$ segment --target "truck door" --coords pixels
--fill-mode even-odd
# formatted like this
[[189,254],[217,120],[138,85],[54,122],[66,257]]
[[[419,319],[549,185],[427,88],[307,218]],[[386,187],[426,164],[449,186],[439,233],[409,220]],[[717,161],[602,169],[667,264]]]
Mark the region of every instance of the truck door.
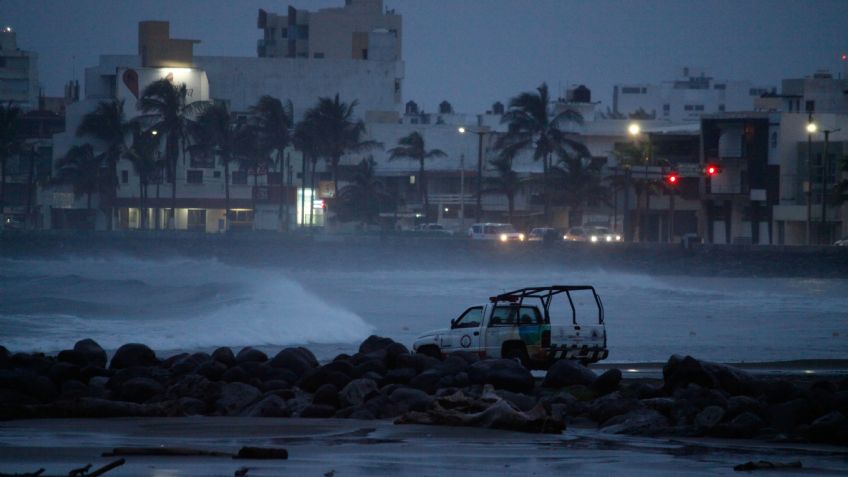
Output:
[[519,341],[523,342],[530,357],[534,357],[541,351],[541,341],[544,324],[544,318],[538,307],[529,305],[506,304],[494,306],[485,335],[485,339],[487,356],[500,358],[503,344],[510,341]]
[[460,315],[460,317],[453,321],[450,334],[442,335],[440,346],[444,352],[457,351],[462,351],[479,352],[481,345],[481,329],[483,321],[483,306],[476,306],[468,309]]

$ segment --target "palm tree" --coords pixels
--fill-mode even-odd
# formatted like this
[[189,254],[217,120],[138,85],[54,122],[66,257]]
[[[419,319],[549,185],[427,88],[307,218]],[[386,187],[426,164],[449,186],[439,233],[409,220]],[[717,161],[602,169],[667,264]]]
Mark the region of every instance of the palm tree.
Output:
[[222,164],[224,169],[225,189],[225,230],[229,229],[230,211],[230,165],[236,158],[236,150],[237,146],[236,139],[239,125],[234,121],[226,105],[222,103],[217,103],[207,107],[198,115],[197,120],[191,129],[194,142],[189,148],[191,154],[201,154],[213,157]]
[[87,195],[86,210],[92,211],[92,194],[99,192],[103,173],[103,163],[103,155],[94,155],[94,150],[91,144],[87,144],[72,146],[65,155],[57,164],[57,172],[53,182],[61,184],[72,184],[75,196]]
[[408,135],[398,140],[398,146],[389,150],[390,155],[389,159],[392,160],[403,158],[417,161],[419,166],[419,175],[418,179],[419,195],[424,205],[424,213],[426,221],[429,221],[429,197],[425,172],[425,160],[440,157],[445,157],[446,155],[442,150],[438,149],[427,150],[423,136],[417,132],[413,132]]
[[375,175],[376,163],[372,157],[368,157],[360,162],[356,167],[353,174],[351,183],[342,189],[339,196],[342,216],[360,220],[364,224],[372,224],[379,215],[381,203],[387,198],[383,184]]
[[13,155],[18,153],[21,145],[17,130],[19,124],[21,112],[20,109],[14,106],[9,102],[6,106],[0,105],[0,219],[5,212],[6,170],[7,160]]
[[334,198],[338,193],[338,168],[342,156],[349,153],[356,153],[382,146],[374,141],[366,141],[362,139],[365,133],[365,123],[361,120],[355,120],[353,112],[357,104],[356,99],[350,103],[341,102],[337,93],[334,98],[323,97],[319,99],[318,104],[306,112],[304,118],[308,124],[316,129],[315,133],[320,140],[317,151],[329,164],[334,183]]
[[133,132],[133,141],[131,145],[125,153],[125,157],[133,164],[135,170],[139,177],[139,229],[144,229],[148,228],[148,211],[145,205],[147,197],[147,187],[151,178],[155,172],[158,166],[155,156],[159,148],[159,139],[158,135],[148,131],[143,131],[140,124],[136,122]]
[[509,105],[509,109],[502,118],[502,123],[508,123],[508,131],[497,139],[496,148],[501,150],[501,154],[513,158],[523,150],[533,149],[533,160],[543,160],[543,193],[545,222],[550,221],[549,171],[553,155],[567,153],[581,155],[589,155],[584,145],[562,129],[567,123],[582,124],[583,118],[578,112],[567,109],[555,114],[550,113],[550,99],[547,85],[543,83],[535,92],[525,92],[511,99]]
[[495,168],[496,175],[492,177],[487,177],[486,180],[488,186],[487,191],[499,193],[503,194],[507,198],[508,204],[508,222],[512,223],[514,212],[514,201],[516,193],[523,187],[524,182],[512,168],[512,158],[504,156],[493,159],[488,162]]
[[234,137],[234,145],[235,157],[238,161],[240,170],[247,172],[253,171],[253,181],[252,206],[255,219],[256,209],[256,191],[258,187],[258,179],[261,170],[266,169],[270,160],[268,156],[261,146],[258,131],[253,125],[241,121],[237,126]]
[[[644,202],[646,210],[650,205],[650,195],[659,193],[661,186],[657,180],[645,177],[633,178],[630,172],[634,167],[651,165],[651,157],[650,142],[632,143],[617,143],[612,152],[617,159],[619,165],[625,168],[627,172],[622,185],[625,191],[625,216],[629,215],[629,190],[631,186],[636,196],[636,222],[632,229],[634,232],[632,237],[642,240],[644,233],[642,225],[642,217],[644,213],[642,206]],[[630,230],[625,230],[625,236],[629,236]]]
[[[306,117],[296,124],[292,138],[293,145],[301,152],[303,157],[302,168],[302,182],[305,184],[306,175],[309,170],[311,164],[311,186],[314,194],[315,174],[315,167],[320,156],[318,151],[320,140],[317,135],[318,133],[317,128],[313,123],[311,118]],[[301,187],[301,199],[302,209],[301,224],[306,223],[305,211],[307,210],[305,196],[305,187]],[[312,224],[312,208],[308,207],[310,215],[309,223]]]
[[153,123],[150,128],[165,136],[165,157],[172,186],[172,191],[170,217],[171,226],[175,228],[176,192],[176,168],[181,149],[184,156],[189,144],[189,139],[194,116],[209,103],[203,101],[187,102],[188,92],[185,84],[176,85],[164,78],[149,84],[143,92],[138,104],[140,109]]
[[78,137],[90,137],[101,143],[106,148],[102,153],[102,157],[108,170],[108,174],[102,180],[109,205],[107,221],[107,227],[112,230],[113,212],[111,204],[115,196],[118,185],[117,170],[117,164],[126,150],[126,136],[132,131],[132,125],[124,118],[123,101],[101,101],[94,111],[87,113],[83,118],[76,132]]
[[[266,95],[261,97],[255,106],[251,107],[250,111],[252,115],[253,122],[256,128],[261,150],[267,155],[273,155],[273,161],[277,164],[280,175],[281,194],[278,215],[280,220],[288,216],[285,188],[283,152],[292,143],[291,132],[293,121],[293,108],[290,101],[284,105],[279,99]],[[284,226],[289,227],[287,218]]]
[[602,164],[589,157],[582,157],[566,155],[561,157],[558,165],[552,167],[552,180],[556,185],[556,198],[570,208],[569,222],[577,225],[582,224],[584,207],[589,204],[600,202],[606,202],[608,198],[608,189],[602,184],[601,169]]

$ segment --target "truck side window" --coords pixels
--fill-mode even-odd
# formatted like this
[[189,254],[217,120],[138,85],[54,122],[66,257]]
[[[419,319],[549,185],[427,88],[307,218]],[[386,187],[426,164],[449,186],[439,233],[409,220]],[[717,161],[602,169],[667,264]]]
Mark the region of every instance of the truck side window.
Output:
[[494,309],[491,320],[490,326],[509,325],[509,326],[514,325],[517,308],[517,306],[498,306]]
[[482,319],[482,315],[483,307],[472,307],[465,311],[456,321],[453,328],[475,328],[480,326]]

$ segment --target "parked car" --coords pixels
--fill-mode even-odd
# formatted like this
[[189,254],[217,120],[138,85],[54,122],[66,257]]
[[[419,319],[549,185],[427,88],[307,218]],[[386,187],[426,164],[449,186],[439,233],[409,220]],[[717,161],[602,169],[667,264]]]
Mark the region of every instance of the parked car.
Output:
[[568,241],[580,242],[584,242],[588,240],[586,230],[582,227],[572,227],[563,235],[563,240]]
[[607,341],[603,308],[600,298],[592,286],[547,286],[521,289],[491,297],[488,303],[470,307],[450,322],[450,328],[428,332],[416,338],[413,344],[413,352],[438,357],[457,351],[471,352],[485,358],[503,358],[519,360],[525,367],[533,369],[545,369],[557,360],[572,359],[587,363],[600,361],[608,356]]
[[585,228],[588,237],[588,241],[592,243],[613,243],[622,241],[622,235],[611,232],[607,227],[597,226]]
[[424,223],[419,225],[415,229],[415,231],[436,234],[452,235],[454,233],[447,229],[442,225],[437,223]]
[[560,231],[558,229],[546,227],[542,227],[540,228],[533,228],[529,233],[527,237],[527,241],[533,241],[558,240],[560,235]]
[[516,231],[512,224],[500,223],[478,223],[471,226],[468,232],[470,238],[476,240],[495,240],[503,242],[518,241],[525,241],[525,235]]

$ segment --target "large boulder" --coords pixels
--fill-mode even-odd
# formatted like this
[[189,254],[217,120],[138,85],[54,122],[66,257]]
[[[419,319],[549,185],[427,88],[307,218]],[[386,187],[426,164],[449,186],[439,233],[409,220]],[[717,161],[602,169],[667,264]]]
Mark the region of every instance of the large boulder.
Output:
[[735,367],[707,361],[698,360],[690,356],[681,357],[677,355],[671,356],[663,369],[664,384],[667,391],[671,391],[680,387],[684,387],[693,383],[703,387],[721,389],[732,395],[742,395],[755,396],[759,395],[762,389],[762,384],[752,375]]
[[342,406],[357,406],[363,404],[371,394],[376,392],[378,388],[376,382],[370,379],[359,378],[361,379],[356,379],[347,384],[339,393],[340,400]]
[[640,408],[612,418],[604,423],[601,430],[606,433],[631,435],[654,436],[668,432],[670,424],[667,418],[660,413],[652,409]]
[[362,342],[359,348],[359,353],[365,354],[369,354],[377,351],[384,350],[395,342],[390,338],[371,335]]
[[623,397],[619,392],[615,392],[594,400],[589,405],[589,416],[596,422],[601,423],[605,423],[614,417],[626,414],[643,408],[643,404],[637,399],[629,397]]
[[411,410],[416,411],[425,411],[431,402],[433,398],[421,390],[407,387],[400,387],[390,392],[389,397],[390,401],[394,403],[400,407],[400,413]]
[[813,417],[810,403],[804,399],[800,398],[790,401],[773,405],[766,411],[767,420],[770,426],[779,431],[787,433],[793,431],[801,424],[809,423]]
[[227,367],[235,366],[236,362],[236,358],[231,348],[227,347],[220,347],[213,351],[212,356],[211,354],[212,359],[223,364]]
[[757,435],[766,424],[757,414],[746,410],[734,418],[729,422],[721,423],[712,429],[710,434],[718,437],[739,438],[751,438]]
[[558,388],[574,385],[590,385],[594,383],[597,378],[593,372],[578,362],[571,360],[559,360],[549,367],[543,383],[543,387]]
[[704,430],[708,431],[711,430],[721,422],[725,415],[726,411],[721,407],[713,405],[705,408],[695,416],[694,423],[697,429],[704,431]]
[[594,391],[600,395],[608,394],[617,390],[622,379],[622,374],[620,370],[614,368],[606,371],[599,376],[590,386]]
[[834,411],[818,418],[812,422],[807,431],[807,435],[808,439],[814,442],[820,442],[845,445],[848,444],[848,418],[839,411]]
[[261,394],[260,390],[250,385],[238,382],[224,384],[221,389],[220,395],[216,401],[215,406],[219,413],[223,415],[236,415],[247,406],[257,400]]
[[143,367],[156,366],[158,362],[154,351],[144,344],[136,343],[130,343],[122,346],[116,351],[110,363],[110,369],[122,369],[134,367]]
[[269,394],[257,402],[243,409],[239,415],[247,417],[287,417],[291,416],[291,411],[288,407],[285,400],[278,396],[273,394]]
[[324,384],[316,390],[314,394],[313,393],[312,403],[315,404],[331,406],[337,409],[340,405],[339,392],[335,385],[331,384]]
[[268,358],[266,354],[260,350],[250,347],[245,347],[239,351],[239,352],[236,356],[236,362],[240,364],[251,362],[258,362],[260,363],[268,361]]
[[340,390],[351,381],[351,377],[343,373],[337,371],[329,370],[324,367],[320,367],[311,370],[305,373],[301,379],[297,381],[297,386],[306,391],[312,393],[325,384],[332,384]]
[[435,394],[439,388],[443,378],[441,373],[435,369],[431,369],[423,372],[412,378],[408,383],[409,386],[420,390],[428,394]]
[[529,392],[533,390],[535,383],[532,374],[517,361],[509,359],[490,359],[477,362],[468,367],[468,375],[471,382],[477,384],[492,384],[495,388],[504,389],[517,392]]
[[198,374],[189,374],[181,378],[176,382],[169,386],[165,394],[168,399],[175,400],[187,397],[199,400],[208,404],[214,403],[220,396],[222,388],[222,384],[208,380],[206,377]]
[[91,339],[83,339],[75,343],[73,350],[84,357],[89,365],[105,368],[107,363],[107,355],[104,349],[95,341]]
[[116,391],[116,397],[120,400],[138,403],[142,403],[164,392],[163,385],[153,379],[145,377],[135,377],[123,382]]
[[288,369],[295,373],[299,378],[309,371],[320,366],[314,355],[307,349],[303,347],[296,348],[287,348],[282,350],[270,360],[270,365],[274,367]]

